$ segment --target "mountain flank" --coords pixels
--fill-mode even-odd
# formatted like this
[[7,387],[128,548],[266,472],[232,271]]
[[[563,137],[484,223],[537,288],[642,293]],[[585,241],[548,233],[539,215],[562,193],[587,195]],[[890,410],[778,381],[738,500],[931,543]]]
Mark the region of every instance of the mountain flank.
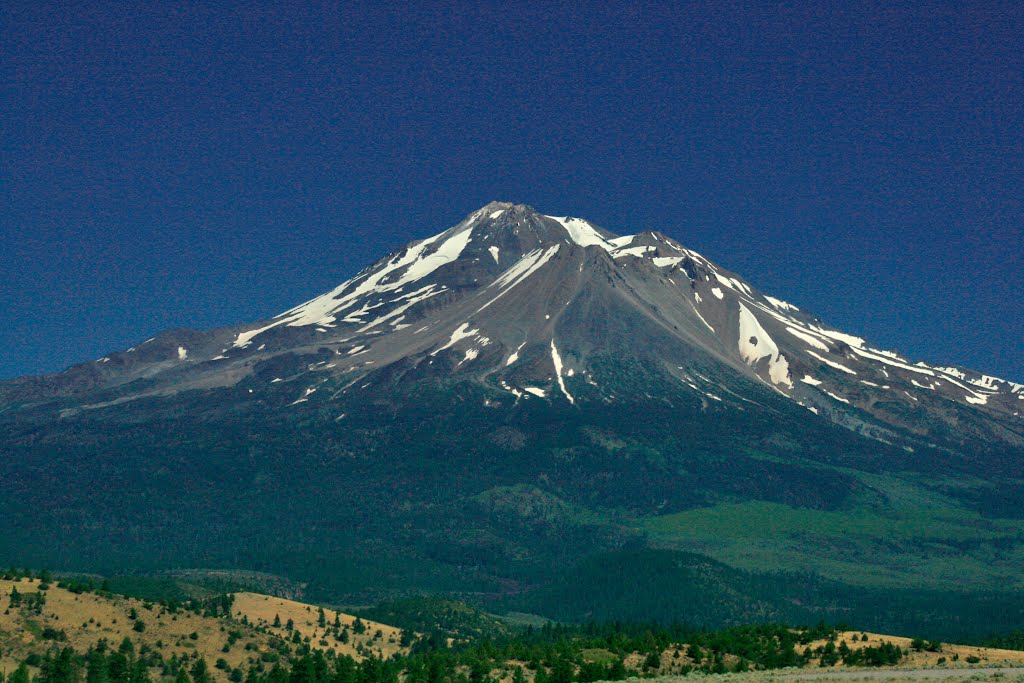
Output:
[[305,599],[338,604],[369,604],[410,594],[452,595],[493,611],[527,612],[566,621],[650,617],[713,627],[789,617],[811,623],[827,615],[855,615],[861,627],[896,633],[908,622],[934,625],[946,639],[1021,621],[1024,583],[1024,385],[968,369],[913,359],[836,328],[656,230],[621,236],[579,217],[543,214],[526,205],[494,202],[381,258],[333,289],[268,319],[205,331],[172,330],[55,375],[0,382],[0,514],[9,522],[0,540],[0,562],[103,574],[181,572],[196,567],[273,576],[305,586]]

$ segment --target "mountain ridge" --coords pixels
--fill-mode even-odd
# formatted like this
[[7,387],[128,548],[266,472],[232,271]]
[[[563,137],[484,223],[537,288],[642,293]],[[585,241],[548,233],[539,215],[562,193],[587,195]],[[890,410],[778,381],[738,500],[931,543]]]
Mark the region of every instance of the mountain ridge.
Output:
[[[0,382],[0,397],[49,393],[58,398],[134,385],[142,390],[108,399],[61,407],[63,411],[94,410],[136,398],[236,384],[261,362],[285,353],[311,354],[329,346],[336,358],[319,362],[318,374],[350,387],[380,368],[409,358],[431,366],[439,357],[458,353],[452,372],[478,369],[490,357],[484,380],[520,399],[575,400],[599,385],[586,369],[587,355],[602,346],[624,355],[636,355],[615,337],[630,334],[661,345],[661,369],[691,388],[704,401],[722,401],[723,385],[701,380],[706,374],[688,366],[693,349],[833,421],[913,449],[922,421],[937,425],[929,431],[947,439],[958,430],[1018,446],[1024,445],[1024,386],[966,369],[915,362],[831,327],[789,303],[760,292],[737,275],[654,230],[622,237],[579,218],[545,216],[524,205],[493,201],[445,231],[398,249],[331,290],[265,321],[200,332],[183,330],[166,332],[129,349],[42,379]],[[615,326],[608,314],[634,321],[636,327],[607,336]],[[529,377],[511,367],[527,355],[535,360]],[[309,402],[318,382],[305,387],[296,402]]]

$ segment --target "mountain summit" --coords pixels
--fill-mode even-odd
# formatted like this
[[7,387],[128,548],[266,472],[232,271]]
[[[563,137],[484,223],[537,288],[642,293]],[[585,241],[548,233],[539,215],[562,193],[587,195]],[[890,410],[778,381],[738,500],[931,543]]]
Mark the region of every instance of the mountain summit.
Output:
[[[493,202],[432,237],[406,245],[331,290],[268,320],[208,331],[174,330],[55,375],[0,382],[0,515],[8,524],[0,539],[0,562],[85,571],[151,571],[203,567],[275,572],[310,585],[326,600],[352,604],[409,591],[450,591],[500,601],[502,606],[566,619],[593,616],[651,618],[634,607],[656,603],[660,616],[698,623],[709,616],[687,612],[694,599],[753,611],[742,618],[832,620],[851,603],[873,616],[881,603],[897,618],[916,612],[954,623],[975,598],[937,604],[935,596],[963,589],[964,577],[995,595],[1024,588],[1024,484],[1019,477],[1024,448],[1024,386],[968,370],[916,362],[834,328],[658,232],[618,236],[581,218],[542,215],[528,206]],[[909,588],[931,590],[910,608],[896,608]],[[801,572],[757,580],[736,570]]]
[[[47,396],[40,387],[55,388],[62,416],[191,389],[233,386],[250,377],[291,387],[294,403],[327,403],[340,392],[357,392],[380,376],[415,378],[453,374],[473,379],[490,392],[487,401],[501,406],[526,401],[563,402],[578,406],[634,400],[645,376],[675,383],[706,409],[741,409],[766,388],[819,416],[878,439],[912,448],[920,443],[958,445],[977,439],[1024,445],[1024,386],[964,369],[913,362],[892,351],[875,348],[860,337],[837,330],[791,304],[760,292],[742,278],[656,231],[620,237],[581,218],[541,215],[529,206],[493,201],[447,230],[392,253],[334,289],[266,321],[207,333],[173,331],[47,380],[9,384],[7,394],[36,401]],[[635,368],[636,378],[600,369],[624,364]]]

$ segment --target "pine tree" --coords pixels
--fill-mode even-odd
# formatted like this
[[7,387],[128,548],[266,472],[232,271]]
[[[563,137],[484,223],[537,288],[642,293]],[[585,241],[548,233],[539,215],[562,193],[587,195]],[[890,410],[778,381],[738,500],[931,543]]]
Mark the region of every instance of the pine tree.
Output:
[[30,678],[28,668],[26,664],[22,662],[9,677],[8,683],[30,683]]
[[355,661],[350,657],[346,655],[342,655],[335,660],[335,669],[330,683],[355,683],[357,674]]
[[574,677],[574,671],[572,663],[566,657],[560,656],[553,662],[550,683],[573,683]]
[[210,683],[210,676],[208,668],[204,658],[201,657],[195,661],[190,671],[191,677],[194,683]]
[[86,683],[108,683],[109,679],[107,661],[102,651],[95,649],[91,649],[88,653],[86,658],[87,662],[86,667]]
[[120,652],[111,652],[107,660],[109,683],[129,683],[130,675],[130,670],[128,660],[124,653]]
[[142,659],[138,659],[132,666],[130,676],[129,683],[150,683],[148,667]]

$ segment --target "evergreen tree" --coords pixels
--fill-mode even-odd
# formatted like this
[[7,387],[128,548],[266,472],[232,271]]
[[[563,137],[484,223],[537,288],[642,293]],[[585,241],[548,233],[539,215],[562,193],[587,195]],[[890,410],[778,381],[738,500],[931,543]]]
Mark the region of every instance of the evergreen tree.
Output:
[[97,649],[92,649],[87,653],[86,660],[86,683],[108,683],[109,679],[107,663],[107,659],[101,650]]
[[193,683],[210,683],[210,674],[204,658],[201,657],[196,660],[191,669],[190,672]]
[[289,683],[317,683],[316,675],[312,659],[308,654],[300,659],[293,662],[289,678]]
[[271,669],[266,678],[266,683],[288,683],[288,672],[282,668],[279,662],[275,662],[273,667]]
[[132,665],[129,682],[132,683],[150,683],[150,680],[148,668],[145,662],[141,658]]
[[111,652],[107,659],[109,683],[130,683],[130,670],[128,660],[124,653],[120,652]]
[[574,677],[574,669],[572,663],[565,656],[558,656],[552,664],[550,683],[573,683]]
[[29,671],[27,666],[23,661],[8,678],[8,683],[30,683]]

